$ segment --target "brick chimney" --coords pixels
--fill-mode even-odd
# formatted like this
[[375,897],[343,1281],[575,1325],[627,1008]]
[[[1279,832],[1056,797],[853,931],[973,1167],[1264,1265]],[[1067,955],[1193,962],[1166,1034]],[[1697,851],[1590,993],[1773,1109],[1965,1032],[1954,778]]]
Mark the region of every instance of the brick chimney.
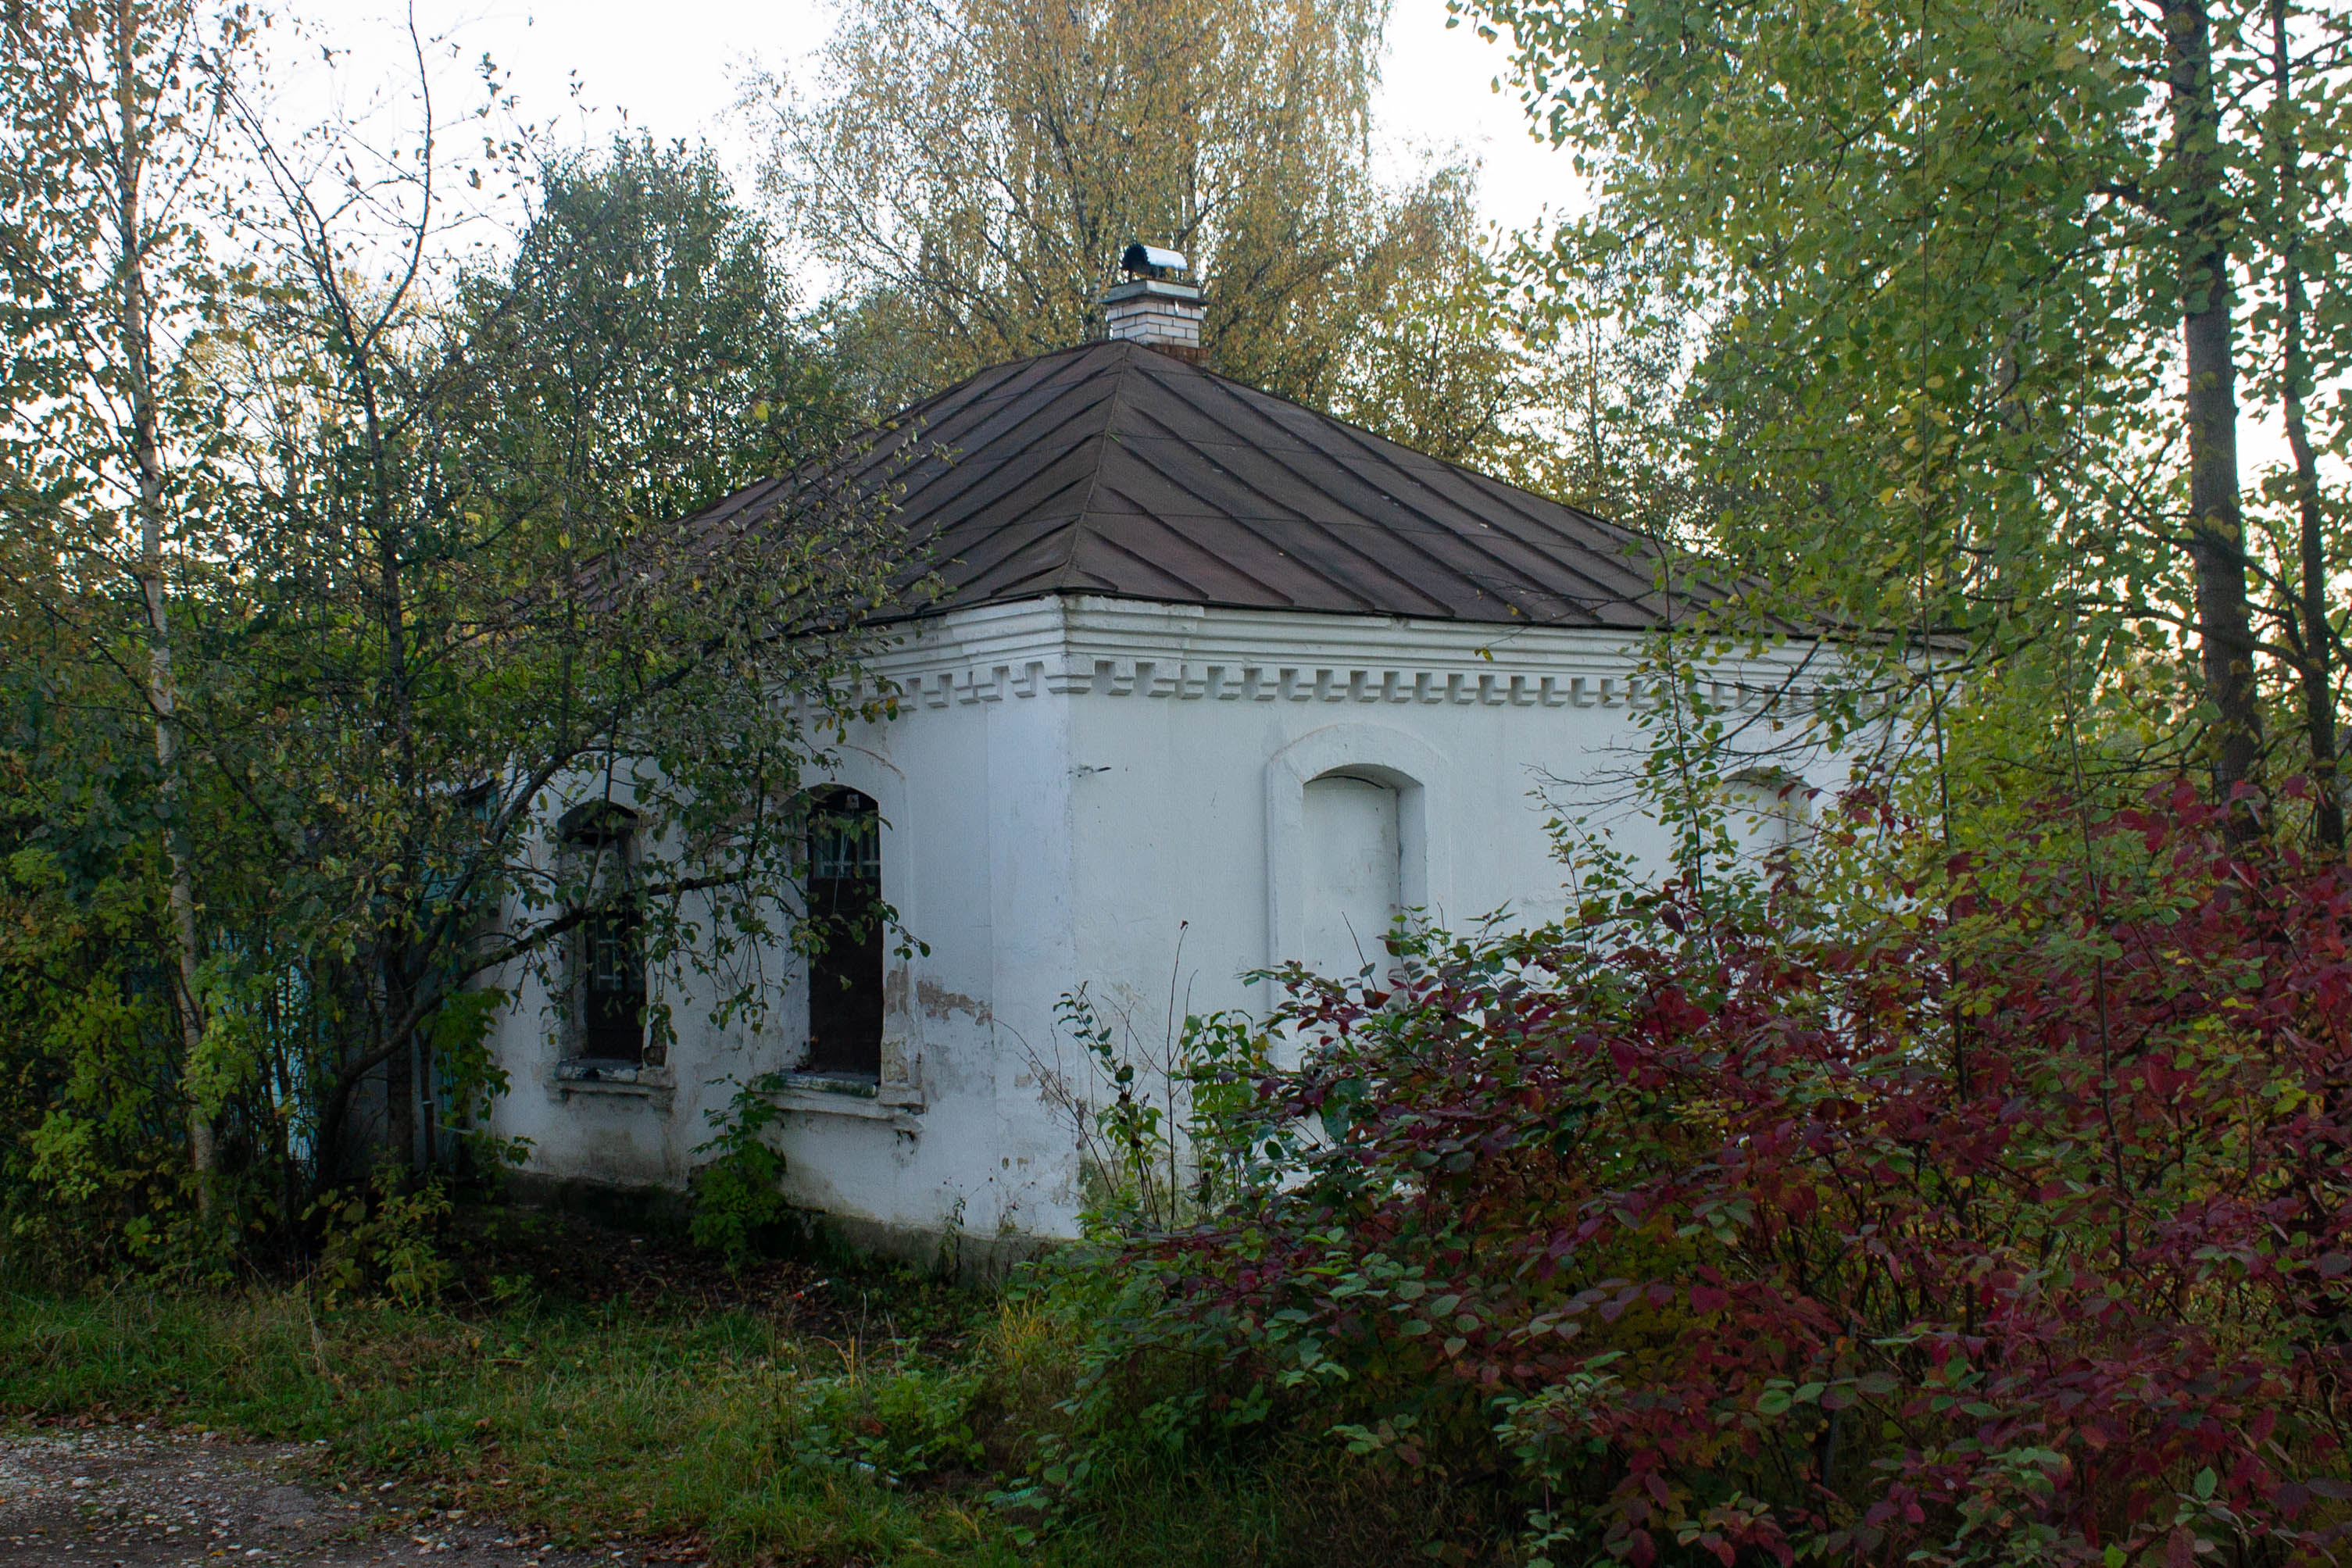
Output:
[[1129,277],[1102,295],[1109,340],[1133,341],[1194,364],[1206,364],[1206,354],[1200,339],[1205,307],[1202,288],[1183,279],[1188,269],[1184,256],[1172,251],[1135,243],[1123,253],[1120,265]]

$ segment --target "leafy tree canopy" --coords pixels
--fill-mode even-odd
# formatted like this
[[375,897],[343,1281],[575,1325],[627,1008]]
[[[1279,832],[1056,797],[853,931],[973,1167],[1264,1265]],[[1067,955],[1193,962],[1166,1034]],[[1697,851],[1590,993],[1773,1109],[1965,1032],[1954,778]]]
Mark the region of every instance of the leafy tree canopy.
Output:
[[[2102,704],[2110,733],[2199,749],[2223,793],[2281,763],[2330,779],[2310,809],[2322,837],[2342,842],[2335,770],[2347,559],[2341,498],[2323,469],[2347,441],[2341,386],[2348,343],[2343,274],[2347,17],[2338,6],[2164,0],[2162,4],[1752,5],[1477,0],[1457,9],[1509,43],[1528,111],[1598,183],[1600,210],[1528,254],[1565,311],[1598,257],[1636,255],[1646,288],[1605,307],[1694,329],[1705,346],[1685,404],[1653,428],[1684,455],[1698,528],[1811,612],[1911,641],[1948,636],[2035,691],[2046,752],[2056,718]],[[2236,447],[2241,408],[2287,435],[2294,462],[2257,486]],[[2300,743],[2278,756],[2279,707]]]

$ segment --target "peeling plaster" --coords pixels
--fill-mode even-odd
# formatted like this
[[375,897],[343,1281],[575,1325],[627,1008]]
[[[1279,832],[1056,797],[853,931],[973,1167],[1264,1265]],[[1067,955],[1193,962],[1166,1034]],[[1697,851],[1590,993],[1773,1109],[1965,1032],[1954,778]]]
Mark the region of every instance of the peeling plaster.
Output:
[[949,989],[931,980],[918,981],[917,991],[924,1017],[943,1020],[961,1012],[982,1025],[992,1025],[994,1021],[991,1009],[985,1001]]

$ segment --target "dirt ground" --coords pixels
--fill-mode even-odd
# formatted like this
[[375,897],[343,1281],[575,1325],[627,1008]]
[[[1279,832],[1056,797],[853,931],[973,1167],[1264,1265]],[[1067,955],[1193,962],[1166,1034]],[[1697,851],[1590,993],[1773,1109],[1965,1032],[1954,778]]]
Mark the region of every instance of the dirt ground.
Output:
[[396,1484],[340,1483],[317,1469],[314,1451],[298,1446],[238,1444],[204,1437],[118,1427],[89,1429],[0,1427],[0,1568],[181,1568],[252,1564],[254,1568],[357,1568],[448,1556],[478,1568],[610,1568],[613,1563],[701,1563],[699,1552],[673,1543],[613,1541],[592,1552],[563,1552],[461,1510],[437,1511],[408,1498]]

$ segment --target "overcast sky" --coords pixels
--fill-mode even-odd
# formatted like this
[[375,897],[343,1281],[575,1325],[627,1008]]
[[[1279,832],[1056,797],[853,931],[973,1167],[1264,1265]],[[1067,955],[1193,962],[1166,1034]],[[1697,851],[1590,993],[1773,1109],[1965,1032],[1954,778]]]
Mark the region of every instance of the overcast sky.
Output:
[[[739,172],[748,172],[754,152],[725,122],[737,72],[754,60],[789,70],[824,42],[838,12],[830,0],[413,0],[421,30],[452,39],[466,60],[488,53],[507,69],[524,117],[598,140],[626,120],[661,139],[708,139]],[[1580,188],[1565,157],[1530,139],[1515,93],[1489,86],[1507,68],[1503,49],[1481,41],[1467,26],[1447,29],[1444,0],[1394,0],[1378,109],[1381,161],[1392,176],[1407,176],[1428,156],[1455,148],[1482,161],[1481,205],[1486,218],[1512,229],[1580,205]],[[401,0],[292,0],[313,42],[289,49],[282,105],[299,118],[306,86],[299,63],[316,60],[316,41],[352,51],[356,70],[338,73],[348,89],[370,75],[398,84],[413,80],[402,65]],[[2284,441],[2263,413],[2249,407],[2241,417],[2241,440],[2248,472],[2284,460]]]
[[[823,0],[415,0],[416,17],[424,32],[451,36],[469,59],[486,52],[509,70],[526,117],[570,123],[595,135],[619,124],[617,110],[658,138],[707,138],[740,165],[751,151],[729,132],[722,113],[733,97],[732,74],[752,60],[787,68],[823,43],[838,12]],[[1514,228],[1574,201],[1577,188],[1567,161],[1529,139],[1515,94],[1489,90],[1505,64],[1504,52],[1465,27],[1447,30],[1444,0],[1395,0],[1379,107],[1382,161],[1394,174],[1409,173],[1430,152],[1455,146],[1484,161],[1483,205],[1486,216]],[[395,46],[399,0],[296,0],[294,8],[316,36],[358,56],[357,64]],[[580,103],[597,111],[585,124],[566,111],[576,78]]]

